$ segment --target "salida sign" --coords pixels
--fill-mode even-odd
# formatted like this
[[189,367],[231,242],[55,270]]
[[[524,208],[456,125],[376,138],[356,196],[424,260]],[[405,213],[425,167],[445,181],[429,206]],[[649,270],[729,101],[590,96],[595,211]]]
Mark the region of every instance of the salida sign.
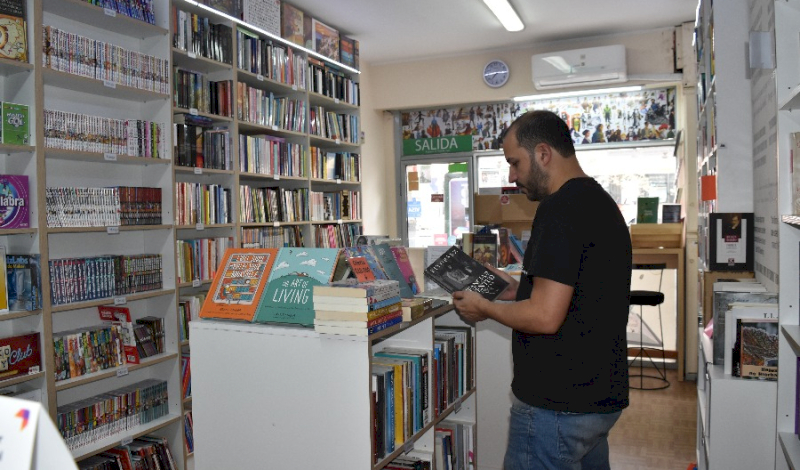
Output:
[[448,136],[432,138],[414,139],[408,139],[403,141],[403,153],[405,156],[414,155],[440,154],[447,153],[468,152],[472,151],[472,135],[459,136]]

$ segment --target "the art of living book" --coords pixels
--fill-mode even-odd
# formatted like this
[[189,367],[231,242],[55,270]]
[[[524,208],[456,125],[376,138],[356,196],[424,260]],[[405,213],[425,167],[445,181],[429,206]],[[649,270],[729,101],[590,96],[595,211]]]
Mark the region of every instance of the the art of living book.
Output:
[[435,282],[449,293],[465,290],[475,291],[490,300],[494,300],[506,289],[508,283],[471,257],[467,255],[458,247],[452,246],[440,257],[425,269],[426,278]]
[[228,248],[225,253],[213,281],[200,313],[200,318],[210,318],[253,321],[260,300],[266,286],[269,275],[278,253],[278,249],[272,248]]
[[28,177],[25,175],[0,175],[0,228],[6,229],[13,228],[29,228],[29,190]]
[[258,307],[254,322],[274,322],[313,325],[314,317],[313,287],[330,283],[339,255],[339,248],[281,248],[271,272],[265,292]]

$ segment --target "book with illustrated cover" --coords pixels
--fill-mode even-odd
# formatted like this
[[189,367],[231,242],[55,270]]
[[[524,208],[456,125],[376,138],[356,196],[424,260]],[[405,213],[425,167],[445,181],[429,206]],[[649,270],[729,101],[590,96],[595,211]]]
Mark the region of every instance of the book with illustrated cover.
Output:
[[346,36],[341,36],[340,41],[340,57],[339,61],[343,64],[351,67],[355,67],[355,60],[354,51],[355,45],[353,39]]
[[658,223],[658,215],[659,197],[639,197],[637,200],[637,216],[636,223]]
[[355,246],[344,248],[349,262],[350,257],[361,257],[365,258],[374,278],[380,280],[385,280],[389,278],[374,253],[369,249],[369,245],[359,245]]
[[312,49],[320,54],[333,60],[338,61],[340,57],[339,48],[339,31],[323,23],[316,19],[312,19],[312,25],[314,48]]
[[473,247],[472,258],[481,263],[487,263],[496,267],[498,266],[498,244],[497,235],[493,233],[481,233],[473,235]]
[[304,34],[304,12],[301,10],[283,1],[282,6],[282,19],[281,36],[285,39],[303,47],[305,43]]
[[2,102],[2,141],[4,144],[23,145],[30,145],[31,141],[30,136],[29,107],[26,105],[7,102]]
[[368,251],[372,252],[386,274],[388,278],[398,281],[400,289],[400,296],[403,298],[413,298],[415,293],[411,288],[408,283],[405,276],[396,260],[391,248],[388,244],[381,243],[364,247]]
[[401,272],[413,295],[418,294],[420,290],[417,280],[405,246],[392,246],[391,250],[397,264]]
[[99,315],[102,320],[110,322],[114,325],[118,326],[121,333],[121,339],[124,355],[124,363],[133,364],[140,364],[140,357],[137,349],[136,338],[134,331],[134,325],[131,319],[130,309],[126,307],[104,305],[98,307]]
[[0,58],[10,59],[27,62],[27,38],[25,14],[26,0],[3,0],[0,4],[0,41]]
[[425,269],[426,278],[435,282],[450,294],[457,291],[468,290],[476,292],[489,300],[493,300],[503,292],[508,285],[506,281],[487,269],[484,265],[467,255],[459,247],[452,246],[440,257]]
[[294,248],[286,247],[280,249],[270,273],[265,292],[258,307],[254,320],[256,322],[273,322],[312,325],[314,320],[314,312],[313,287],[319,285],[326,285],[331,281],[339,255],[339,248]]
[[738,353],[734,365],[734,371],[739,374],[732,374],[745,378],[765,380],[777,380],[778,373],[779,326],[777,318],[769,319],[759,319],[739,318],[737,322],[737,335],[736,348]]
[[25,175],[0,175],[0,228],[6,229],[11,228],[29,228],[29,190],[28,177]]
[[39,333],[32,333],[0,339],[0,380],[4,380],[9,378],[23,375],[27,375],[40,372],[42,364],[41,363],[40,342]]
[[376,278],[365,256],[352,256],[346,259],[351,270],[358,282],[367,282],[376,280]]
[[200,318],[211,318],[252,321],[255,316],[259,302],[263,293],[273,265],[279,249],[271,248],[255,248],[251,249],[237,248],[229,248],[225,253],[207,295],[200,313]]
[[7,254],[5,258],[7,271],[7,286],[9,302],[9,310],[14,311],[32,311],[42,308],[40,257],[38,254],[25,254],[21,255]]

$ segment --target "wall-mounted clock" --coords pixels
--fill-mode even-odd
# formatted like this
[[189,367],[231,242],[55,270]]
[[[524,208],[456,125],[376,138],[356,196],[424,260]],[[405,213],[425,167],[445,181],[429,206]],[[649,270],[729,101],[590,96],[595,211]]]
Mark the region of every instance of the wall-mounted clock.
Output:
[[492,60],[485,65],[483,71],[483,80],[489,87],[497,88],[505,85],[509,77],[509,68],[507,64],[501,60]]

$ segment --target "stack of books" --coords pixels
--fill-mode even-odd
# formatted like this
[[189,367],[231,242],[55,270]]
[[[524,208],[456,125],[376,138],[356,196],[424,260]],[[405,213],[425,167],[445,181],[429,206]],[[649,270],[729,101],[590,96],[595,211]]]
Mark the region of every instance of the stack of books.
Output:
[[318,333],[358,336],[366,336],[379,332],[403,321],[403,313],[400,292],[399,282],[395,280],[378,280],[360,283],[353,278],[324,285],[313,287],[313,302],[315,310],[314,328]]

